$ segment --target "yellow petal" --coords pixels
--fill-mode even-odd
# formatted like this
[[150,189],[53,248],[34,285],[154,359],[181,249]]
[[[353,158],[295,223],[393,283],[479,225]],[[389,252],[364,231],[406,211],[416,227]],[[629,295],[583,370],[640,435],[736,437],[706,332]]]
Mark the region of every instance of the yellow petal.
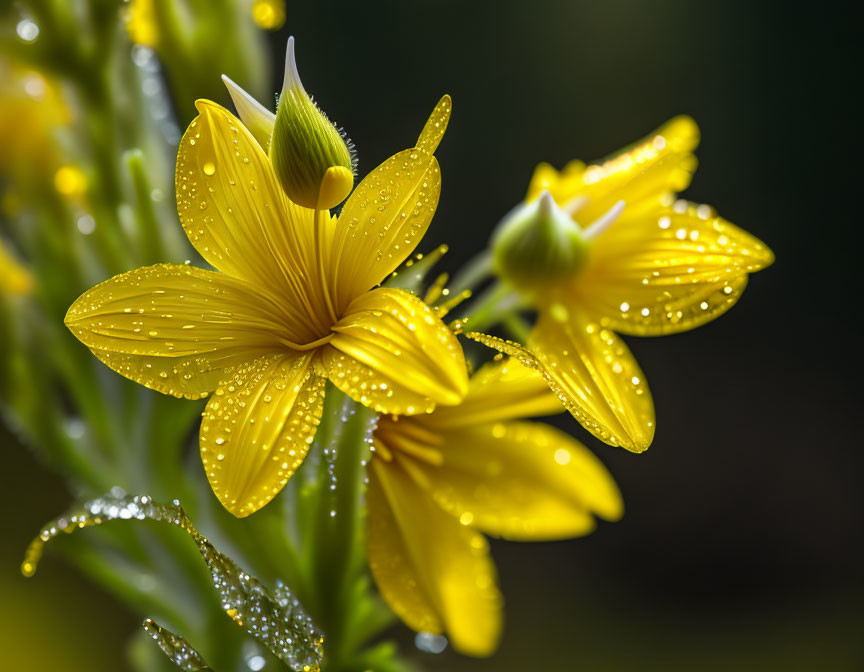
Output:
[[214,492],[225,508],[237,517],[245,517],[267,504],[282,488],[302,462],[314,437],[322,410],[325,380],[313,374],[310,364],[314,355],[267,355],[239,369],[218,388],[211,398],[204,413],[200,433],[200,451],[206,474]]
[[653,404],[644,376],[626,345],[611,331],[578,315],[571,315],[559,304],[544,313],[531,336],[530,349],[515,343],[476,332],[464,334],[470,338],[518,359],[524,365],[537,368],[571,414],[590,432],[609,445],[620,446],[632,452],[642,452],[650,446],[655,431],[655,418]]
[[[472,525],[483,532],[513,540],[549,540],[569,538],[586,534],[594,529],[594,514],[613,521],[619,519],[623,512],[621,496],[611,476],[599,460],[582,444],[558,429],[541,423],[527,422],[504,422],[437,431],[435,447],[442,457],[440,465],[413,458],[404,451],[397,452],[399,459],[417,482],[431,491],[436,502],[466,525]],[[375,435],[386,444],[390,435],[413,422],[414,418],[403,418],[396,422],[385,418]]]
[[450,96],[445,94],[439,101],[426,123],[417,141],[416,147],[430,155],[434,153],[438,146],[446,130],[452,111],[452,101]]
[[370,480],[368,494],[368,544],[370,567],[383,596],[397,614],[413,629],[435,633],[446,632],[455,650],[474,656],[489,656],[497,646],[501,628],[501,597],[497,587],[496,571],[489,556],[488,545],[481,535],[460,524],[458,520],[441,509],[410,478],[397,463],[387,463],[374,458],[370,464]]
[[404,290],[380,288],[361,295],[351,303],[345,316],[333,326],[334,337],[324,352],[324,363],[334,384],[353,398],[383,413],[419,413],[431,410],[436,404],[457,405],[466,394],[468,386],[466,363],[460,345],[452,333],[425,303]]
[[544,191],[548,191],[558,203],[562,205],[572,199],[574,195],[582,186],[582,178],[586,166],[584,162],[577,160],[571,160],[560,172],[548,163],[542,162],[537,165],[532,175],[526,195],[526,202],[534,201]]
[[571,163],[561,174],[558,180],[551,179],[545,166],[541,169],[547,172],[544,179],[534,178],[531,188],[537,190],[536,194],[529,193],[529,200],[539,194],[545,183],[557,202],[563,206],[578,196],[588,199],[574,215],[578,222],[588,224],[600,217],[618,201],[623,199],[631,212],[659,204],[663,197],[682,190],[688,186],[696,166],[696,160],[692,153],[699,141],[699,131],[694,121],[688,116],[680,116],[671,120],[653,133],[608,159],[589,166],[576,162]]
[[672,207],[658,208],[644,215],[628,216],[627,212],[594,242],[589,266],[574,284],[572,302],[589,312],[604,325],[627,334],[650,336],[680,332],[697,327],[721,315],[737,301],[746,285],[746,274],[760,270],[773,263],[773,254],[763,243],[741,229],[714,215],[710,208],[679,201]]
[[280,325],[274,321],[272,305],[242,282],[221,274],[184,265],[159,264],[118,275],[87,291],[70,308],[65,319],[67,327],[107,365],[128,378],[164,393],[195,398],[212,391],[228,370],[265,352],[283,349],[279,342]]
[[331,262],[334,266],[336,304],[352,299],[380,282],[396,269],[411,253],[425,233],[437,207],[441,183],[439,166],[434,156],[413,147],[392,156],[370,173],[356,188],[344,206],[336,226]]
[[544,378],[536,369],[525,366],[514,359],[510,358],[499,362],[495,361],[485,364],[471,376],[467,395],[460,405],[439,408],[428,419],[430,426],[440,429],[460,427],[508,420],[557,414],[565,410],[557,397],[550,390]]
[[[370,568],[383,597],[405,624],[417,632],[442,633],[444,626],[437,607],[427,589],[418,579],[418,570],[400,530],[399,523],[395,517],[377,473],[378,469],[387,469],[392,467],[378,465],[374,458],[369,467],[369,481],[366,494],[367,514],[367,546]],[[425,496],[420,492],[419,497]]]
[[412,415],[418,413],[431,413],[436,404],[428,396],[415,392],[401,384],[399,380],[384,375],[354,358],[326,344],[321,350],[321,364],[326,375],[335,386],[350,397],[380,413]]
[[529,341],[529,347],[534,352],[548,377],[555,384],[554,388],[577,420],[598,438],[611,445],[618,445],[633,452],[642,452],[650,446],[655,432],[655,417],[653,403],[644,375],[627,347],[613,332],[587,320],[584,316],[573,312],[569,313],[560,305],[542,315]]
[[193,245],[210,264],[229,275],[250,281],[260,292],[271,294],[286,314],[288,322],[296,332],[295,342],[306,343],[325,335],[326,327],[317,312],[323,307],[321,263],[315,252],[317,226],[314,212],[292,203],[283,192],[261,147],[242,123],[222,107],[206,100],[196,102],[199,114],[184,134],[178,150],[176,181],[178,212],[185,231]]

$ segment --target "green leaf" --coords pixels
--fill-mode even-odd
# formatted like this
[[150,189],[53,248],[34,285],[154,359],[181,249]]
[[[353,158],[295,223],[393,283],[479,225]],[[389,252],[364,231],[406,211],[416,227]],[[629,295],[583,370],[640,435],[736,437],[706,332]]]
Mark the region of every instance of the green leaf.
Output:
[[198,652],[188,644],[185,639],[162,627],[153,620],[148,618],[143,622],[143,627],[169,659],[180,669],[186,672],[213,672]]
[[159,504],[146,495],[130,496],[113,489],[109,494],[86,503],[80,508],[48,524],[28,547],[20,570],[26,576],[32,576],[35,572],[46,542],[62,533],[70,533],[81,528],[95,526],[113,520],[148,519],[178,526],[193,538],[210,572],[212,582],[219,595],[221,606],[234,622],[265,646],[277,657],[297,672],[313,672],[319,669],[323,654],[322,647],[323,638],[287,586],[280,584],[273,595],[254,577],[245,572],[231,559],[217,550],[209,541],[198,532],[177,500],[170,504]]

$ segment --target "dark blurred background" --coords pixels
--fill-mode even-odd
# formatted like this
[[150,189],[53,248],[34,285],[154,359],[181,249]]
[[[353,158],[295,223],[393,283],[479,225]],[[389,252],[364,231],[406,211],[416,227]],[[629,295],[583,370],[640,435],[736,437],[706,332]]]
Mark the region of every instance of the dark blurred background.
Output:
[[[437,2],[289,3],[286,28],[272,37],[277,89],[286,36],[294,34],[303,82],[332,118],[345,125],[359,150],[361,175],[413,140],[439,95],[450,92],[456,109],[439,155],[444,177],[442,201],[424,248],[448,241],[452,250],[443,264],[453,271],[483,246],[495,222],[522,197],[534,164],[543,159],[560,167],[571,158],[595,159],[639,138],[676,113],[690,113],[701,125],[700,167],[686,197],[708,204],[773,247],[778,263],[754,277],[738,306],[717,322],[680,336],[629,341],[652,385],[659,421],[655,444],[639,456],[603,446],[566,418],[560,423],[593,447],[617,477],[628,507],[624,520],[579,541],[545,544],[493,543],[507,604],[508,628],[499,654],[484,661],[412,653],[427,669],[472,672],[523,670],[636,670],[864,670],[862,455],[857,317],[853,273],[862,255],[851,234],[859,227],[852,145],[860,115],[852,101],[860,79],[856,62],[857,21],[832,2],[811,3],[654,1],[524,2]],[[140,620],[54,556],[34,581],[17,578],[15,569],[30,536],[71,501],[60,480],[14,446],[4,452],[0,507],[21,513],[4,523],[0,593],[24,612],[2,614],[2,644],[34,650],[32,670],[123,670],[123,647]],[[394,632],[410,651],[412,637],[399,626]],[[73,645],[84,657],[66,655]]]

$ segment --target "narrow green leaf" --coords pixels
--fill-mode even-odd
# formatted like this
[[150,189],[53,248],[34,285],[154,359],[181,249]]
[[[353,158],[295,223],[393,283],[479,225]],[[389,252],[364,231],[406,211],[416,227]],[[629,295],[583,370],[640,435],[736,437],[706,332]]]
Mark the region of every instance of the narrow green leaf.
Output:
[[185,672],[213,672],[198,652],[188,644],[185,639],[162,627],[153,620],[148,618],[143,623],[143,627],[164,653],[177,667]]
[[193,538],[210,572],[213,585],[218,592],[222,608],[239,626],[269,649],[273,654],[297,672],[313,672],[318,670],[323,656],[322,647],[323,638],[287,586],[280,584],[273,595],[254,577],[245,572],[227,556],[216,550],[210,542],[198,532],[177,500],[170,504],[155,503],[148,495],[128,496],[118,490],[84,504],[82,508],[72,512],[48,524],[28,547],[20,570],[26,576],[32,576],[35,572],[46,542],[62,533],[70,533],[80,528],[96,526],[112,520],[149,519],[178,526]]

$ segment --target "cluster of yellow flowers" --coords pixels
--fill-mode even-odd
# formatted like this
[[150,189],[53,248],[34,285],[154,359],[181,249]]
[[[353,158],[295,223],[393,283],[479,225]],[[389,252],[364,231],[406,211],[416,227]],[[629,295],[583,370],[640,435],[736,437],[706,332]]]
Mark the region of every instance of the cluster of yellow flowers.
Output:
[[[537,169],[523,204],[504,220],[493,241],[494,271],[539,317],[526,343],[520,344],[473,331],[467,335],[513,356],[487,363],[470,376],[457,334],[442,321],[442,314],[409,291],[379,285],[410,256],[428,229],[439,199],[441,176],[435,153],[451,114],[450,97],[441,98],[415,144],[380,164],[354,188],[353,148],[309,99],[298,78],[291,43],[285,82],[275,114],[226,79],[240,117],[205,99],[178,146],[176,192],[180,220],[192,245],[215,270],[168,264],[145,267],[112,278],[83,294],[69,310],[65,324],[100,360],[119,373],[159,392],[193,399],[209,397],[200,430],[201,459],[214,493],[229,511],[242,518],[268,504],[302,463],[319,424],[327,381],[353,399],[383,414],[374,435],[367,494],[369,565],[383,596],[406,624],[419,631],[448,634],[457,650],[478,656],[492,652],[500,635],[501,601],[484,534],[515,540],[550,540],[590,533],[596,516],[615,521],[622,515],[621,495],[606,469],[582,444],[555,428],[523,419],[569,410],[595,437],[638,453],[650,446],[656,426],[652,401],[643,373],[616,332],[641,336],[675,333],[701,325],[728,310],[742,294],[749,274],[772,263],[771,251],[753,237],[715,215],[710,208],[675,199],[692,175],[698,132],[692,119],[677,118],[621,155],[598,165],[571,163],[560,173],[545,164]],[[337,217],[329,211],[348,197]]]

